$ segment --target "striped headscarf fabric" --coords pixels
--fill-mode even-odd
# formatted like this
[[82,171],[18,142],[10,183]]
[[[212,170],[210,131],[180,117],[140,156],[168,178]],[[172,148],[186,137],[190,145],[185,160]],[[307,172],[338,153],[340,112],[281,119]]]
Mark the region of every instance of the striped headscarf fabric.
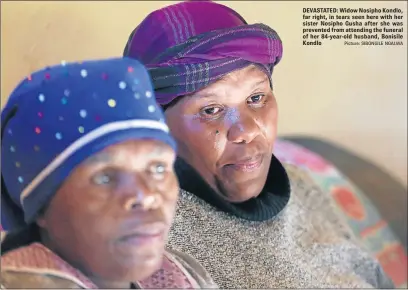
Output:
[[151,76],[156,94],[156,100],[161,105],[167,105],[176,98],[196,91],[212,83],[228,73],[245,67],[251,64],[256,64],[271,77],[274,66],[281,60],[283,50],[282,43],[276,31],[264,24],[254,24],[250,25],[235,11],[223,5],[208,1],[187,1],[162,8],[151,13],[134,30],[131,34],[124,50],[124,56],[138,59],[146,65]]
[[65,63],[37,71],[23,80],[12,93],[1,115],[2,127],[1,157],[2,177],[1,204],[1,222],[4,230],[11,230],[31,223],[39,212],[48,202],[73,169],[91,155],[111,145],[132,139],[150,138],[167,143],[176,151],[175,142],[169,132],[161,108],[157,106],[150,78],[146,69],[139,61],[128,58],[113,58],[75,63]]

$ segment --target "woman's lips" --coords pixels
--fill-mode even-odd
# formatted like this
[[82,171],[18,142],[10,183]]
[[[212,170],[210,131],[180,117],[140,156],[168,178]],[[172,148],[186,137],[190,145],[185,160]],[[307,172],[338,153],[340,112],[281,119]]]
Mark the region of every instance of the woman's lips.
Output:
[[139,246],[145,244],[153,244],[157,242],[162,240],[163,235],[162,234],[150,235],[143,235],[133,234],[135,235],[130,235],[122,238],[121,237],[120,242],[123,243],[130,245],[137,245]]
[[132,231],[125,235],[120,238],[119,241],[126,244],[132,245],[153,244],[159,241],[164,240],[164,236],[166,229],[166,225],[161,223],[156,223],[152,224],[147,224],[136,228]]
[[246,172],[251,172],[257,170],[261,165],[263,161],[263,157],[262,153],[250,158],[245,158],[235,163],[226,165],[227,168],[230,168],[237,171]]

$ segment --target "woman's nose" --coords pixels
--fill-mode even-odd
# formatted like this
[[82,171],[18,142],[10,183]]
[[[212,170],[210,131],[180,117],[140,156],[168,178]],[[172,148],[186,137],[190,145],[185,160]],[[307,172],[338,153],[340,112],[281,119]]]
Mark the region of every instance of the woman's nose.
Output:
[[140,197],[140,195],[132,197],[129,197],[126,201],[124,206],[127,211],[135,210],[139,209],[144,211],[153,210],[159,208],[162,202],[162,200],[161,195],[157,194],[150,194],[148,195],[143,195],[143,197]]
[[246,113],[247,114],[240,113],[230,127],[227,136],[228,140],[234,143],[245,143],[247,144],[252,142],[261,132],[259,127],[254,118],[252,114]]
[[153,185],[149,184],[149,181],[142,178],[135,177],[133,182],[129,182],[126,186],[126,195],[124,203],[124,209],[128,211],[135,210],[151,210],[156,209],[160,207],[163,201],[162,195],[157,191]]

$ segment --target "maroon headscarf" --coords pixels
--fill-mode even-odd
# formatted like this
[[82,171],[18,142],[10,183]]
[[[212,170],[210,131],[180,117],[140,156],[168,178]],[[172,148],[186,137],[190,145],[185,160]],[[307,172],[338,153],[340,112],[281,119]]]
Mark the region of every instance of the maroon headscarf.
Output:
[[155,11],[148,15],[135,29],[130,36],[124,51],[124,56],[138,59],[146,65],[153,81],[157,102],[162,105],[166,105],[179,96],[185,95],[196,91],[219,79],[230,72],[243,68],[251,64],[258,64],[270,77],[274,67],[280,60],[282,56],[282,43],[277,33],[267,25],[261,24],[248,25],[244,19],[235,11],[223,5],[208,1],[188,1],[169,6]]

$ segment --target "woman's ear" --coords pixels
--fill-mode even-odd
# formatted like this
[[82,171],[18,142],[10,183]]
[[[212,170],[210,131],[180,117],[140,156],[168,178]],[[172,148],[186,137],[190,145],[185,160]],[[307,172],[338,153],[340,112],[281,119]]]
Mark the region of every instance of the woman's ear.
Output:
[[37,217],[36,222],[37,226],[41,229],[46,229],[47,227],[47,222],[45,216],[45,209],[41,209]]
[[40,216],[42,217],[37,218],[36,223],[37,224],[39,228],[44,229],[47,227],[47,224],[45,219],[44,216]]
[[1,241],[2,243],[5,238],[7,233],[5,231],[1,231],[0,234],[0,243]]

